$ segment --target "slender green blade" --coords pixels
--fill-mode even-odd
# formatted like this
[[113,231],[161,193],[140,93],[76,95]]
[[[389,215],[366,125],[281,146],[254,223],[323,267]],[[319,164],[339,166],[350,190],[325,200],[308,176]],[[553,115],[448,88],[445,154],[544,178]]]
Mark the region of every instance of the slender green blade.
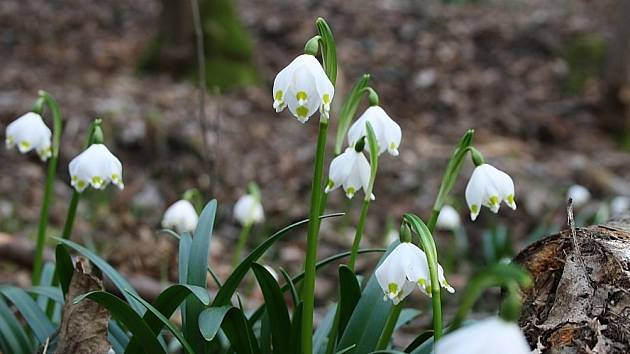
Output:
[[2,286],[0,289],[0,293],[13,303],[24,319],[28,324],[37,338],[40,344],[43,344],[49,336],[53,334],[55,330],[55,326],[48,318],[44,312],[33,299],[32,297],[23,290],[19,288],[11,286]]
[[[52,284],[55,272],[55,268],[54,264],[49,262],[45,263],[42,271],[40,280],[39,284],[44,286],[48,286]],[[40,294],[37,298],[37,302],[41,309],[46,311],[47,301],[47,297]]]
[[[164,349],[151,329],[135,310],[129,305],[114,295],[103,291],[94,291],[82,295],[73,300],[75,304],[85,299],[89,299],[99,304],[107,309],[110,313],[112,317],[121,323],[130,331],[133,336],[138,338],[143,344],[142,352],[147,353],[157,353],[155,354],[165,353]],[[141,352],[133,352],[127,349],[126,353],[132,354]],[[133,295],[127,295],[130,297]]]
[[18,321],[3,299],[0,296],[0,335],[3,339],[3,344],[8,347],[1,349],[7,353],[24,354],[31,353],[33,349],[26,334]]
[[347,265],[341,265],[339,268],[339,280],[340,284],[339,289],[340,296],[339,297],[339,321],[338,334],[339,339],[344,331],[349,320],[361,296],[361,290],[360,285],[353,271]]
[[57,245],[55,250],[56,270],[56,274],[62,289],[63,295],[67,294],[74,270],[74,266],[70,255],[67,249],[63,244]]
[[313,339],[313,352],[316,354],[322,354],[326,352],[328,341],[328,335],[332,328],[334,322],[337,306],[337,304],[333,304],[327,311],[325,317],[318,326],[315,332]]
[[289,342],[286,337],[287,333],[291,333],[291,325],[288,310],[281,289],[273,277],[265,267],[255,262],[252,266],[253,271],[262,291],[265,302],[266,309],[270,322],[274,324],[271,328],[272,336],[273,352],[280,354],[289,352]]
[[290,344],[290,353],[301,353],[301,324],[303,312],[303,302],[299,302],[299,304],[295,307],[293,315],[291,327]]
[[220,328],[222,328],[229,340],[234,351],[238,354],[258,354],[260,351],[251,327],[248,324],[246,318],[241,310],[232,306],[227,305],[219,307],[211,307],[203,311],[199,318],[199,324],[201,332],[207,341],[213,340],[216,336]]
[[116,354],[123,354],[129,342],[129,337],[127,333],[120,327],[116,321],[110,319],[108,326],[108,339],[112,345],[112,349],[114,350]]
[[142,305],[127,293],[126,294],[125,289],[132,291],[135,295],[137,293],[126,279],[117,271],[103,259],[90,250],[72,241],[59,238],[54,238],[59,242],[76,251],[87,258],[106,275],[119,290],[129,303],[129,304],[138,314],[143,315],[146,310]]
[[394,330],[396,330],[410,322],[419,316],[422,312],[419,310],[411,308],[406,308],[401,311],[401,312],[397,321],[394,327]]
[[39,302],[40,298],[44,300],[51,299],[60,304],[64,304],[64,298],[62,292],[59,288],[50,286],[35,286],[25,291],[38,295],[38,303],[43,310],[45,310],[46,302],[43,308],[41,302]]
[[335,146],[335,154],[339,155],[342,151],[343,144],[346,139],[346,134],[352,122],[352,120],[355,115],[361,100],[363,94],[362,90],[367,87],[370,78],[370,74],[364,74],[354,85],[348,94],[339,112],[339,121],[336,135]]

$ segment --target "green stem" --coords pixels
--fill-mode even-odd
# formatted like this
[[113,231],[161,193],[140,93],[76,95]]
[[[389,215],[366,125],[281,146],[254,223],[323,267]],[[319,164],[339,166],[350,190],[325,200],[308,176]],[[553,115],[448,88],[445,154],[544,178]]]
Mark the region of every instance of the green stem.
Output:
[[379,338],[375,351],[388,349],[387,348],[390,341],[397,322],[401,312],[403,308],[403,303],[401,302],[394,306],[388,318],[384,328]]
[[73,193],[68,209],[62,233],[62,239],[70,239],[71,234],[74,226],[74,223],[78,206],[81,194],[75,190]]
[[305,354],[312,354],[312,334],[313,326],[314,296],[316,269],[319,224],[320,202],[322,190],[322,179],[328,123],[327,119],[320,119],[319,129],[315,159],[311,195],[311,204],[309,214],[305,268],[305,276],[302,291],[302,298],[304,302],[304,308],[302,320],[302,352]]
[[251,228],[252,228],[252,223],[248,223],[243,226],[243,227],[239,236],[238,242],[237,245],[233,258],[232,265],[234,269],[238,264],[239,263],[242,252],[247,242]]
[[355,264],[358,252],[364,229],[366,217],[368,212],[369,204],[370,206],[370,200],[368,196],[363,202],[360,214],[360,218],[357,226],[355,235],[354,240],[352,245],[350,258],[348,264],[348,266],[353,272],[355,268]]
[[46,231],[48,224],[48,213],[52,198],[54,183],[58,162],[59,149],[62,127],[62,119],[59,107],[54,98],[44,91],[39,91],[40,98],[36,104],[36,108],[42,108],[42,100],[49,108],[53,117],[53,134],[51,150],[51,156],[48,167],[44,193],[39,221],[36,248],[32,276],[32,286],[40,285],[41,275],[43,264],[43,254],[46,241]]
[[441,210],[439,209],[433,209],[432,212],[431,216],[427,224],[427,227],[431,233],[432,234],[433,234],[439,215]]

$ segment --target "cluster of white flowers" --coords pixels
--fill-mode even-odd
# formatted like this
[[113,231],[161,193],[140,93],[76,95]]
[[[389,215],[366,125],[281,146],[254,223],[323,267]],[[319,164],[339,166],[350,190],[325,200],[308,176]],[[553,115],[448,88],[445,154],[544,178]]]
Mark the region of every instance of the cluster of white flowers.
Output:
[[[396,305],[408,295],[417,287],[426,295],[431,296],[431,282],[428,263],[426,255],[422,250],[412,243],[408,242],[402,242],[389,254],[375,272],[375,276],[385,295],[385,299],[391,299]],[[438,275],[440,286],[453,293],[454,289],[449,285],[444,276],[443,268],[438,263]]]

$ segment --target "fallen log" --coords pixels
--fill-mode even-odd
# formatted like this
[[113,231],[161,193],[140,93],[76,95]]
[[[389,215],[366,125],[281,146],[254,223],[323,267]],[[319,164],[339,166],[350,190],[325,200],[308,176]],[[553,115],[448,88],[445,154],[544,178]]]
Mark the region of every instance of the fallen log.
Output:
[[630,218],[611,221],[602,225],[567,230],[540,240],[526,248],[513,259],[530,271],[535,285],[523,293],[523,309],[519,323],[535,353],[560,353],[564,354],[591,353],[605,354],[612,353],[630,353]]
[[[8,261],[32,270],[35,251],[35,244],[31,240],[15,237],[4,233],[0,233],[0,259],[4,261]],[[167,284],[164,285],[157,281],[149,277],[140,275],[124,276],[145,300],[152,301],[156,298]],[[104,282],[105,289],[110,292],[120,295],[120,293],[106,276]],[[54,254],[52,250],[47,248],[44,252],[44,261],[49,262],[54,262]]]

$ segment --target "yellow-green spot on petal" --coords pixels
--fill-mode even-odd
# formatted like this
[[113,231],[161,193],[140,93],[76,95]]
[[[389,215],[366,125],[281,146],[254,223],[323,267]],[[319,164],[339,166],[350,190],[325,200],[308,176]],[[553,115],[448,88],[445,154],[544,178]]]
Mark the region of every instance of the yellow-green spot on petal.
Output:
[[91,182],[93,186],[99,186],[103,184],[103,179],[99,176],[94,176],[93,178],[92,176]]
[[515,203],[514,196],[515,195],[511,194],[507,196],[506,200],[507,200],[509,204],[513,204]]
[[306,118],[308,114],[308,108],[304,106],[299,106],[296,110],[296,112],[300,118]]
[[478,213],[479,209],[478,205],[476,204],[474,204],[470,206],[470,209],[473,214],[474,214]]
[[76,174],[75,176],[72,176],[71,179],[72,182],[76,182],[78,178],[77,178]]
[[24,140],[19,143],[21,148],[25,149],[29,149],[31,145],[28,141],[27,141]]
[[280,101],[282,101],[284,96],[284,94],[282,90],[278,90],[275,94],[274,96],[275,100]]
[[389,149],[392,150],[396,149],[397,148],[395,143],[391,142],[389,145]]
[[489,204],[492,206],[498,205],[499,204],[499,200],[498,196],[491,196],[489,199]]
[[327,93],[323,95],[322,100],[324,104],[330,104],[330,95]]
[[83,189],[86,187],[86,182],[82,180],[78,180],[76,184],[78,189],[82,190]]
[[352,198],[356,192],[355,188],[353,187],[349,187],[346,191],[346,195],[350,198]]
[[300,91],[296,93],[296,99],[299,101],[306,101],[308,97],[307,93],[304,91]]
[[327,181],[327,185],[326,187],[327,189],[331,189],[335,186],[335,182],[333,180],[329,179],[328,183]]
[[388,286],[388,290],[390,294],[394,294],[394,295],[398,293],[398,285],[395,283],[389,283]]

